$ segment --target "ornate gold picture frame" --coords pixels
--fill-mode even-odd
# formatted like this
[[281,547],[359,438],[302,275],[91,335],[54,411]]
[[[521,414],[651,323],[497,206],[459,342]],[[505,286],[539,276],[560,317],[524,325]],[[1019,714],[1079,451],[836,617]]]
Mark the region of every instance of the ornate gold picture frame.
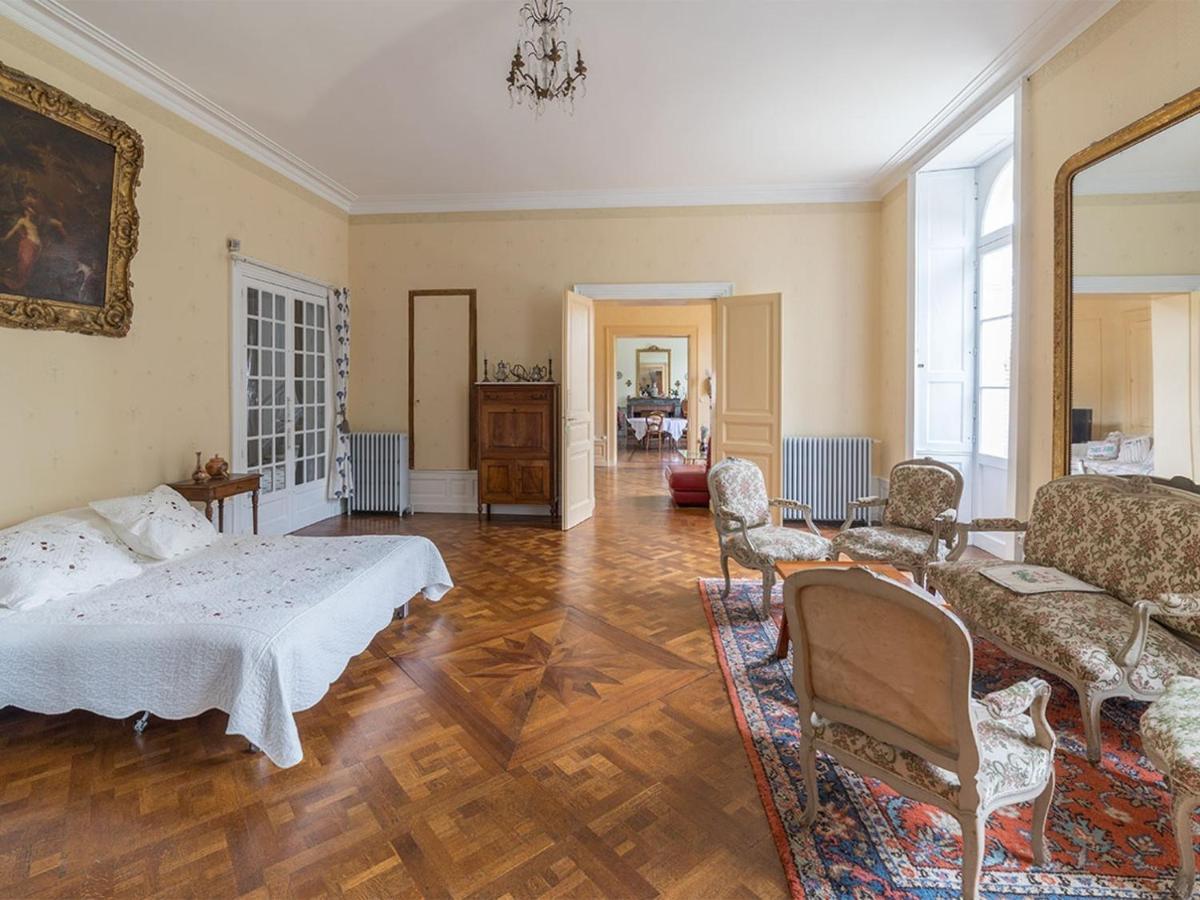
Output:
[[40,80],[0,63],[0,214],[0,326],[34,329],[52,329],[119,337],[128,333],[132,318],[129,267],[137,248],[139,219],[134,200],[144,154],[141,136],[125,123],[82,102]]
[[1070,438],[1072,327],[1073,264],[1072,260],[1073,182],[1079,172],[1200,112],[1200,88],[1197,88],[1072,155],[1058,170],[1054,192],[1054,274],[1055,292],[1054,323],[1053,466],[1053,477],[1065,476],[1070,470]]

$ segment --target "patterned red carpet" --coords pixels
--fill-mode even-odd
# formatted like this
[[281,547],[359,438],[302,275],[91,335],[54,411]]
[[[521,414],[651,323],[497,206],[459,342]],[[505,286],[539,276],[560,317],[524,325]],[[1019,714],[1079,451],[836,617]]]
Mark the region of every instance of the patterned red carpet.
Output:
[[[759,619],[761,583],[737,580],[727,600],[720,600],[721,580],[707,579],[699,585],[734,710],[793,896],[958,898],[962,847],[957,822],[935,807],[902,798],[886,786],[843,769],[822,755],[818,760],[822,809],[814,829],[799,824],[806,801],[796,747],[798,732],[790,663],[773,657],[782,609],[779,586],[775,590],[772,622]],[[1030,853],[1030,804],[998,811],[990,818],[982,887],[988,897],[1166,897],[1177,863],[1162,779],[1142,755],[1137,723],[1145,704],[1111,699],[1104,706],[1104,757],[1100,768],[1087,763],[1075,694],[1067,685],[1007,656],[981,640],[975,650],[975,691],[982,694],[1039,673],[1055,688],[1049,717],[1058,735],[1057,791],[1047,833],[1052,862],[1045,869],[1033,869]]]

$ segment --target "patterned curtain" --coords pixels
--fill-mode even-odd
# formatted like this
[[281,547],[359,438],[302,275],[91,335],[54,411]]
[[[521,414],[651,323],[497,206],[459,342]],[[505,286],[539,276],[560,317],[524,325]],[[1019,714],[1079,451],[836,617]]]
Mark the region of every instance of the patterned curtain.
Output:
[[350,452],[350,428],[347,416],[350,333],[349,291],[347,287],[330,291],[329,302],[333,348],[334,421],[335,425],[333,463],[329,468],[328,485],[328,499],[348,499],[354,495],[353,467]]

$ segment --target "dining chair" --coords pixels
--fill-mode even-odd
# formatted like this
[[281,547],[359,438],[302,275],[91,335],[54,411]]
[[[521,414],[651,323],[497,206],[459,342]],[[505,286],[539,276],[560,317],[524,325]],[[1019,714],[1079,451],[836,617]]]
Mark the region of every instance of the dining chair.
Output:
[[661,456],[663,445],[664,432],[663,427],[664,417],[662,413],[656,412],[646,414],[646,433],[643,439],[644,444],[648,450],[653,438],[657,444],[658,450]]
[[967,628],[951,610],[928,593],[859,567],[845,570],[815,569],[789,576],[784,583],[784,609],[793,644],[793,678],[801,732],[799,748],[806,794],[802,823],[813,826],[819,811],[816,756],[818,750],[857,774],[882,781],[898,793],[945,810],[958,821],[963,835],[962,897],[977,899],[988,816],[995,810],[1033,800],[1031,839],[1034,866],[1046,865],[1045,826],[1055,787],[1055,735],[1045,716],[1051,689],[1041,678],[1028,678],[976,700],[972,698],[973,644]]

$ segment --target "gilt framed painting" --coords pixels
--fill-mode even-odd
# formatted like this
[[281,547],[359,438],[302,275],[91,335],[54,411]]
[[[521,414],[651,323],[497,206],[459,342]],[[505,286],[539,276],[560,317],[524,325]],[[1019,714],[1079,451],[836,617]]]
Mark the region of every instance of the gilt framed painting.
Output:
[[134,198],[144,154],[141,136],[122,121],[100,111],[31,76],[0,64],[0,326],[34,329],[51,329],[120,337],[128,333],[132,319],[129,267],[137,247],[138,221]]

